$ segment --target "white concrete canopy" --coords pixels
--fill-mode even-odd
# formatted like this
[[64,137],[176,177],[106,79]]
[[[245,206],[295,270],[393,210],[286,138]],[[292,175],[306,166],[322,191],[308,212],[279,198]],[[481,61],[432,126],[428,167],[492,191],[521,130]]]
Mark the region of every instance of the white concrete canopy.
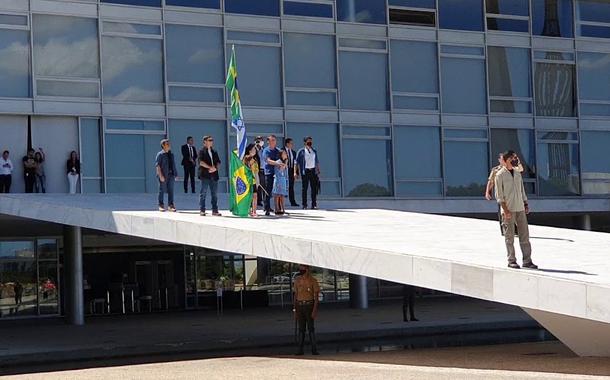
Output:
[[[557,317],[569,323],[575,319],[596,322],[590,333],[598,337],[602,329],[608,338],[589,347],[579,344],[571,346],[568,334],[562,341],[580,355],[610,356],[610,234],[536,226],[531,226],[533,260],[541,267],[539,271],[509,269],[506,265],[506,250],[497,222],[483,220],[383,210],[351,209],[294,211],[289,217],[252,219],[232,217],[225,210],[224,217],[200,217],[197,211],[166,213],[154,211],[155,197],[149,194],[93,195],[0,194],[0,214],[76,226],[132,236],[300,263],[463,295],[523,307],[536,318],[536,310],[553,316],[554,323],[542,323],[554,333]],[[586,329],[580,329],[580,338],[587,335]]]

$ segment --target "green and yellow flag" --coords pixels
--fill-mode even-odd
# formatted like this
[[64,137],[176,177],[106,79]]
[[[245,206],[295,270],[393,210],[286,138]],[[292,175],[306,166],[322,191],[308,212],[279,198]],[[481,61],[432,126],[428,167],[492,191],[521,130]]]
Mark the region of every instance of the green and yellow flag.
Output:
[[237,151],[233,151],[231,154],[230,167],[230,210],[233,215],[244,217],[248,216],[251,204],[254,184],[254,177],[252,172],[238,157]]

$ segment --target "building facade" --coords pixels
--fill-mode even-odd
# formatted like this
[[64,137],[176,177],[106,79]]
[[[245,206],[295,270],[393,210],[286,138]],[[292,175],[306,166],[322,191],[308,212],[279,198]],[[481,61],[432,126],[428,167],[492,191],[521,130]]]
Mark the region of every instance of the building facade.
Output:
[[[67,192],[65,162],[72,149],[80,153],[82,163],[81,192],[86,193],[157,192],[153,159],[162,138],[170,137],[175,150],[190,136],[213,135],[222,160],[221,179],[226,192],[229,151],[236,142],[227,114],[227,96],[224,86],[227,60],[234,46],[237,57],[240,90],[248,136],[275,134],[281,140],[292,136],[299,146],[303,136],[313,136],[322,164],[322,196],[328,200],[371,202],[378,199],[397,206],[410,201],[424,202],[423,211],[440,211],[448,202],[461,202],[471,215],[490,211],[481,201],[488,173],[499,151],[515,149],[524,162],[527,191],[533,199],[547,201],[546,212],[606,213],[610,191],[610,157],[605,151],[610,145],[610,0],[69,0],[3,0],[0,4],[0,150],[10,150],[15,167],[12,191],[23,191],[21,159],[29,146],[45,149],[47,192]],[[140,286],[143,307],[194,307],[209,303],[198,291],[213,291],[221,276],[235,292],[266,290],[270,303],[281,303],[294,271],[290,266],[245,257],[180,247],[162,248],[148,260],[137,253],[155,251],[149,245],[115,248],[92,242],[88,252],[91,268],[112,267],[102,253],[115,252],[125,256],[123,271],[92,276],[91,283],[102,277],[89,299],[103,303],[111,283],[131,282],[155,283],[146,291]],[[53,292],[40,290],[53,269],[60,276],[61,259],[44,257],[39,237],[18,240],[14,235],[1,237],[12,242],[2,252],[3,268],[30,273],[32,287],[26,293],[37,298],[36,315],[60,308],[42,307]],[[328,273],[328,298],[344,300],[348,281],[343,274]]]

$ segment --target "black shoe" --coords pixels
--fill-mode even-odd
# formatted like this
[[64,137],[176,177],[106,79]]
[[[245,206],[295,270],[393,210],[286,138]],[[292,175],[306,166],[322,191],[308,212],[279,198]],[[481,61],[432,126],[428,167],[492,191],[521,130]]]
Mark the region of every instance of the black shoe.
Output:
[[291,203],[291,207],[299,207],[301,206],[297,203]]
[[303,205],[302,209],[305,210],[307,209],[307,205]]
[[537,270],[538,268],[539,267],[532,262],[529,263],[525,264],[525,263],[521,266],[524,268],[528,269]]
[[417,318],[413,317],[411,317],[410,321],[415,322],[419,321]]
[[300,348],[300,350],[299,348],[295,354],[295,356],[302,356],[304,355],[304,351],[303,348]]
[[265,211],[265,216],[270,216],[270,211]]
[[509,263],[508,266],[509,268],[516,269],[520,269],[520,266],[516,263]]

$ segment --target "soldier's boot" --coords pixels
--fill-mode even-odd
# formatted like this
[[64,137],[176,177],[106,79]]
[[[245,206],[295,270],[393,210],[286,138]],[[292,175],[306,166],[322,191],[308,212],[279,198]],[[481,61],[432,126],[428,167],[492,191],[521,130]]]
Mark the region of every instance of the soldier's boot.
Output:
[[310,331],[309,334],[311,345],[311,349],[312,355],[319,355],[319,353],[317,350],[317,346],[316,341],[315,332]]
[[305,332],[300,332],[300,336],[299,345],[297,352],[296,351],[295,355],[300,356],[304,355],[305,334]]

